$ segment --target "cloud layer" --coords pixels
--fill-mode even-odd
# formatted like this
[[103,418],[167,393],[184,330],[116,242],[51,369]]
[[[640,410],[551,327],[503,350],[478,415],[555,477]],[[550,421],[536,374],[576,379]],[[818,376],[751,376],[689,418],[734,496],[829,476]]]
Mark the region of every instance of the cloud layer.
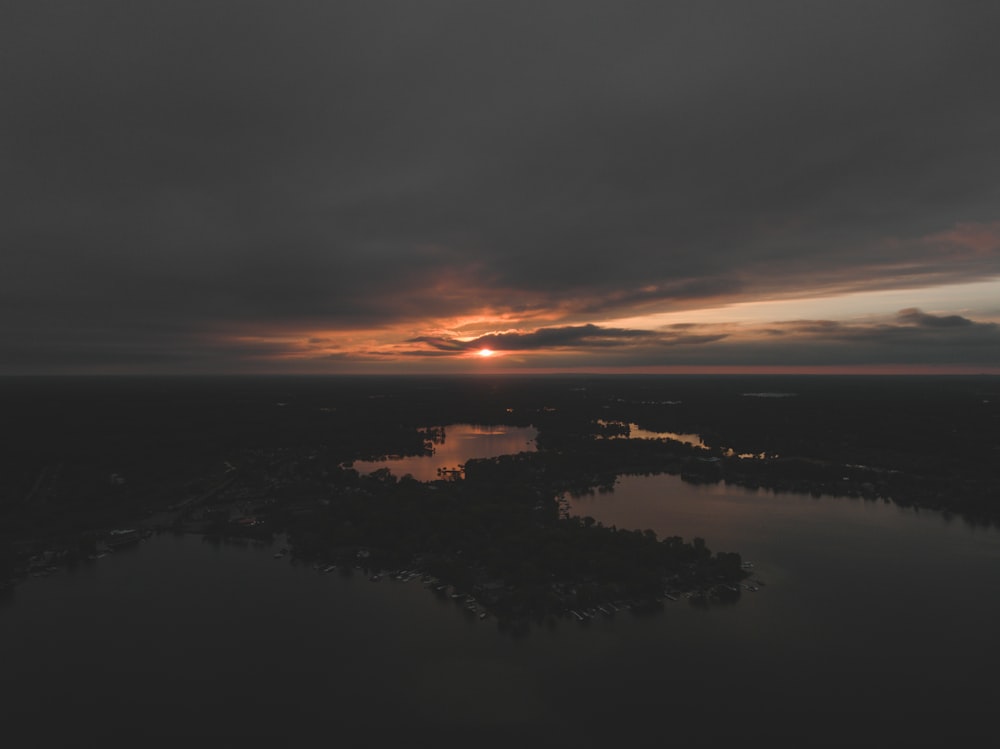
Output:
[[[744,3],[468,2],[138,2],[13,1],[0,28],[5,115],[0,124],[4,221],[0,223],[0,371],[231,371],[315,360],[335,372],[342,362],[405,361],[484,346],[521,354],[559,352],[575,366],[626,361],[625,352],[727,351],[731,364],[794,360],[793,349],[739,348],[732,331],[655,331],[615,328],[615,317],[699,309],[748,300],[926,287],[1000,277],[1000,100],[994,95],[1000,6],[938,2]],[[913,362],[948,362],[956,351],[915,331],[978,327],[955,322],[958,308],[894,321]],[[994,360],[968,347],[971,364]]]
[[607,328],[591,325],[489,334],[466,340],[437,337],[417,337],[406,342],[418,346],[409,353],[418,356],[465,358],[484,349],[516,355],[543,352],[548,355],[537,366],[548,366],[555,360],[567,366],[577,357],[602,353],[605,365],[628,367],[724,366],[736,361],[750,365],[821,366],[906,364],[915,361],[951,364],[977,362],[987,368],[1000,366],[1000,324],[977,322],[957,315],[939,316],[913,308],[900,310],[893,319],[848,323],[830,320],[793,320],[760,325],[705,324],[674,325],[656,331]]

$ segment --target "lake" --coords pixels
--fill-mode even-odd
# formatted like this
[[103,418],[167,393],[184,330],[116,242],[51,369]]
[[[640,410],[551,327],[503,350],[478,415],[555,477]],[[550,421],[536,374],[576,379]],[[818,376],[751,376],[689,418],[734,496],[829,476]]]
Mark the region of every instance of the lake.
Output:
[[[172,737],[223,740],[284,740],[315,736],[356,746],[426,742],[439,746],[592,746],[637,739],[713,745],[721,741],[765,739],[808,746],[942,743],[980,737],[993,728],[1000,658],[995,642],[1000,613],[1000,534],[995,530],[879,502],[685,483],[678,476],[620,476],[613,493],[567,499],[574,513],[593,516],[607,525],[655,529],[659,535],[703,536],[712,550],[741,552],[765,586],[734,604],[701,609],[685,601],[665,602],[664,613],[640,618],[626,612],[582,624],[567,618],[516,639],[498,632],[494,620],[478,621],[416,582],[370,582],[360,574],[325,573],[272,556],[274,548],[209,543],[197,536],[161,535],[90,564],[24,583],[0,603],[0,652],[6,732],[27,731],[41,743]],[[457,465],[472,456],[447,455]]]
[[521,452],[534,452],[537,430],[532,427],[519,427],[464,424],[453,424],[438,428],[443,439],[433,444],[433,454],[427,455],[396,457],[378,461],[355,461],[351,466],[360,473],[367,473],[387,467],[397,479],[409,474],[419,481],[431,481],[441,478],[447,470],[461,474],[461,467],[467,460],[477,458],[489,458]]

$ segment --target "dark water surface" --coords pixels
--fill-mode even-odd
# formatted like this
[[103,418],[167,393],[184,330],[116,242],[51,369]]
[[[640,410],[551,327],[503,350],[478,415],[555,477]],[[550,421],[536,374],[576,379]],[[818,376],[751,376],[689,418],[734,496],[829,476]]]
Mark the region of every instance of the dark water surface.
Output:
[[209,543],[196,536],[165,535],[71,571],[28,581],[0,604],[0,655],[5,730],[37,737],[40,742],[171,736],[269,741],[317,736],[334,745],[543,746],[593,746],[626,741],[703,744],[771,738],[783,745],[884,745],[888,741],[927,745],[988,736],[994,727],[1000,662],[1000,533],[879,502],[754,491],[723,485],[694,486],[667,475],[621,478],[614,493],[570,500],[575,511],[621,527],[654,528],[660,535],[703,536],[713,550],[740,550],[767,585],[734,605],[700,609],[680,600],[653,617],[623,613],[585,625],[566,619],[514,640],[415,582],[370,582],[360,575],[325,574],[272,556],[274,549]]
[[468,460],[475,458],[489,458],[522,452],[535,452],[537,431],[534,427],[495,426],[464,424],[453,424],[441,428],[444,440],[433,445],[433,455],[399,457],[378,461],[355,461],[351,466],[360,473],[368,473],[381,468],[388,468],[397,479],[409,474],[419,481],[432,481],[442,477],[439,470],[457,471]]

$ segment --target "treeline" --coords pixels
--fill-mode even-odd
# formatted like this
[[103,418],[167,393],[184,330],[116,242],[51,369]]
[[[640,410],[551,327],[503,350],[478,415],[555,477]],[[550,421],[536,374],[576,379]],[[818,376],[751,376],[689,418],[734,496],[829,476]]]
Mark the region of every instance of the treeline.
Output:
[[653,531],[609,528],[589,518],[561,517],[556,500],[560,471],[545,471],[546,461],[555,455],[524,454],[468,463],[466,479],[423,484],[408,477],[398,479],[385,470],[364,476],[344,470],[331,497],[311,513],[285,519],[296,555],[323,564],[364,565],[370,571],[418,568],[464,591],[487,590],[486,602],[500,617],[538,617],[616,599],[651,599],[662,595],[667,584],[687,591],[740,580],[744,576],[739,553],[712,554],[701,538],[686,542],[678,537],[658,539]]

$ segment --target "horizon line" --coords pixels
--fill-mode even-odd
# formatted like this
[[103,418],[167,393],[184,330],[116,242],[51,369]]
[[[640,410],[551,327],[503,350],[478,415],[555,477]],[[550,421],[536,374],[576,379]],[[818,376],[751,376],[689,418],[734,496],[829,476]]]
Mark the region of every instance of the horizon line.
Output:
[[938,376],[1000,376],[1000,367],[972,367],[957,365],[930,365],[912,366],[888,365],[875,367],[864,365],[810,366],[746,366],[718,365],[710,366],[679,365],[667,367],[598,367],[585,369],[571,368],[481,369],[477,371],[392,372],[380,371],[336,372],[282,371],[223,371],[139,372],[119,371],[0,373],[0,379],[36,379],[118,377],[123,378],[304,377],[463,377],[518,376],[522,377],[541,376],[699,376],[878,376],[915,377]]

